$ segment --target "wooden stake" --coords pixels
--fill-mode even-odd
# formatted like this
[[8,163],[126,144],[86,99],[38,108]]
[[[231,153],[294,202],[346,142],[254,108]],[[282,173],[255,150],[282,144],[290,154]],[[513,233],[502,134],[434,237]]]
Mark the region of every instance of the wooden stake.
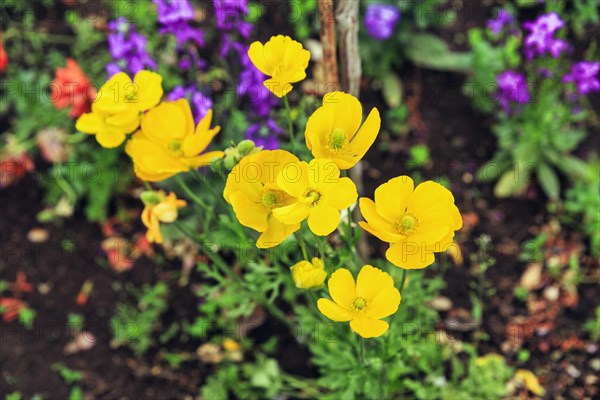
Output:
[[323,51],[323,60],[325,87],[319,89],[318,91],[324,94],[334,91],[339,90],[338,69],[336,51],[336,43],[335,22],[333,6],[333,0],[318,0],[320,23],[320,34]]

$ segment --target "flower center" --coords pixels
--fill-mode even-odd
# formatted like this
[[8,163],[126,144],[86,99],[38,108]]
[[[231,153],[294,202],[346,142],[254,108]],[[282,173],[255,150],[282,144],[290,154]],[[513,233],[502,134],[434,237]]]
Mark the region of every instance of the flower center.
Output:
[[177,155],[179,155],[181,152],[181,143],[178,141],[170,141],[168,145],[168,149],[173,153]]
[[347,139],[345,134],[341,129],[337,128],[329,135],[328,142],[330,149],[335,152],[341,150],[346,145]]
[[320,194],[317,190],[311,189],[309,189],[305,194],[305,196],[304,201],[310,205],[311,206],[317,205],[321,197],[321,192]]
[[367,304],[365,299],[361,297],[357,297],[353,302],[352,306],[356,311],[360,311],[364,309],[365,308]]
[[279,205],[281,196],[276,192],[274,191],[267,191],[263,193],[262,198],[262,204],[267,207],[269,208],[273,208]]
[[418,220],[413,214],[406,212],[400,217],[396,220],[395,225],[396,230],[401,234],[406,236],[410,236],[414,234],[418,230],[419,224]]

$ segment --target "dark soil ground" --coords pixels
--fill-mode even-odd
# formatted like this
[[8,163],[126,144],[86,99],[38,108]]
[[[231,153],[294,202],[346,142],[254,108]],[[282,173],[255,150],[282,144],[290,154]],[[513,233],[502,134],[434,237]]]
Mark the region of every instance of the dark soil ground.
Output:
[[[394,176],[411,173],[406,167],[408,147],[417,143],[427,143],[433,162],[422,171],[425,178],[449,177],[459,206],[469,221],[458,237],[465,257],[465,264],[446,270],[444,295],[452,301],[453,309],[441,315],[443,322],[472,318],[469,283],[475,280],[478,261],[470,262],[469,256],[477,252],[476,238],[483,234],[489,235],[493,244],[488,253],[497,263],[485,273],[485,279],[496,291],[484,299],[483,319],[479,329],[463,332],[448,328],[449,333],[463,340],[480,339],[480,353],[495,352],[506,355],[510,364],[536,371],[550,398],[562,397],[575,399],[599,396],[598,385],[590,360],[599,358],[598,348],[581,329],[600,302],[597,290],[598,264],[583,252],[578,253],[581,271],[587,280],[577,287],[576,301],[572,301],[559,278],[544,273],[540,286],[524,302],[513,295],[527,265],[519,259],[520,244],[545,229],[552,218],[546,210],[546,200],[533,186],[524,199],[495,199],[491,185],[477,182],[473,174],[494,153],[495,141],[490,131],[491,119],[473,111],[469,99],[460,94],[464,76],[409,67],[399,73],[408,90],[406,100],[411,103],[411,133],[404,137],[392,137],[389,150],[382,153],[372,150],[365,161],[365,195],[371,194],[375,187]],[[100,244],[105,238],[100,226],[86,222],[83,215],[77,215],[61,226],[48,225],[49,239],[43,243],[31,243],[27,237],[30,230],[42,226],[35,220],[44,195],[32,174],[0,194],[0,278],[14,283],[18,272],[24,272],[35,289],[22,297],[37,314],[33,329],[27,330],[17,323],[0,322],[0,398],[18,389],[27,399],[37,392],[45,399],[65,399],[70,390],[51,366],[59,361],[85,373],[81,388],[96,398],[163,399],[193,397],[211,369],[202,363],[178,372],[169,368],[155,348],[143,357],[137,357],[128,349],[111,347],[110,319],[119,300],[118,289],[128,284],[138,287],[163,280],[171,283],[172,288],[164,323],[177,319],[191,319],[197,301],[188,287],[180,288],[171,276],[182,267],[177,260],[157,262],[142,256],[130,271],[117,273],[107,265]],[[64,348],[73,338],[65,327],[69,312],[85,315],[85,326],[97,339],[92,350],[66,355]],[[314,375],[316,371],[306,369],[307,354],[296,345],[286,332],[282,332],[284,347],[278,356],[287,372],[303,375]],[[554,246],[546,250],[549,255],[566,256],[573,247],[587,244],[564,226]],[[478,8],[468,9],[470,17],[461,22],[456,31],[480,24],[488,16]],[[76,305],[77,295],[86,279],[94,283],[93,292],[85,306]],[[194,354],[198,343],[191,341],[165,344],[168,349]],[[562,288],[556,302],[544,301],[544,288],[557,284]],[[517,358],[519,349],[527,349],[532,356],[521,363]],[[519,323],[532,331],[515,333],[509,329]],[[373,105],[381,106],[384,100],[365,92]],[[258,340],[265,333],[258,330],[254,334]],[[444,32],[451,38],[454,32]]]

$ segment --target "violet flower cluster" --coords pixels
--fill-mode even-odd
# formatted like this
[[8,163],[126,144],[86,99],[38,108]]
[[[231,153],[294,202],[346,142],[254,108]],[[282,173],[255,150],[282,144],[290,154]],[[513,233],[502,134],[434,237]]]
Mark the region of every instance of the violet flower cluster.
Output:
[[265,149],[279,149],[278,137],[284,132],[270,116],[272,110],[278,103],[277,98],[262,84],[267,77],[255,67],[248,56],[249,45],[244,42],[251,37],[253,25],[245,20],[249,11],[246,0],[213,0],[216,25],[217,29],[221,31],[221,39],[220,56],[226,58],[233,49],[239,58],[241,70],[236,91],[238,96],[244,97],[249,101],[254,117],[245,134],[246,138],[254,141],[257,146],[261,146]]
[[488,20],[486,24],[489,29],[496,35],[499,35],[505,27],[510,26],[514,22],[514,18],[512,14],[508,11],[504,9],[499,9],[497,14],[495,18]]
[[177,49],[181,53],[178,66],[183,69],[188,69],[194,67],[201,69],[205,67],[205,62],[200,58],[195,48],[188,48],[186,52],[186,44],[191,44],[200,47],[204,47],[205,43],[204,34],[203,30],[194,27],[189,24],[194,20],[194,9],[188,0],[152,0],[157,8],[157,19],[161,27],[158,33],[174,35],[177,41]]
[[385,40],[391,37],[394,32],[395,27],[400,18],[401,14],[399,9],[393,5],[381,4],[372,4],[367,7],[364,21],[367,33],[376,40]]
[[123,16],[108,23],[109,32],[108,41],[109,51],[114,61],[106,65],[106,69],[109,78],[115,74],[122,71],[134,75],[139,71],[146,68],[156,69],[156,63],[150,56],[146,50],[147,41],[144,36],[136,32],[134,24],[127,21]]
[[530,98],[528,88],[527,81],[524,75],[511,70],[507,70],[497,76],[497,83],[498,87],[496,97],[502,108],[506,113],[510,113],[513,104],[524,104],[528,102]]
[[187,87],[181,86],[177,86],[167,95],[168,101],[174,101],[182,98],[186,98],[190,104],[193,111],[194,120],[196,124],[207,114],[208,110],[212,108],[213,104],[212,100],[206,96],[195,86],[192,85]]
[[600,82],[597,77],[600,70],[600,62],[584,61],[573,64],[569,73],[563,76],[562,81],[564,83],[574,83],[577,89],[577,92],[581,95],[586,95],[591,92],[600,92]]
[[571,48],[565,40],[554,38],[556,32],[565,26],[565,23],[556,12],[552,12],[539,16],[534,22],[525,22],[522,27],[531,32],[525,37],[524,44],[524,50],[526,58],[530,60],[537,56],[542,56],[548,53],[554,58],[558,58],[562,52],[566,51]]

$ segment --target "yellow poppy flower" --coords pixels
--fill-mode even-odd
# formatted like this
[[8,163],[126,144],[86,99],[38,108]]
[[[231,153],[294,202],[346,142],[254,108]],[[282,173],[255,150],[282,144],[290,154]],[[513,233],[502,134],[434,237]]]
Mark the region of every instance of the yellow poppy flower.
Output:
[[523,384],[526,388],[537,396],[544,396],[545,390],[534,373],[528,370],[518,369],[515,373],[515,378]]
[[177,198],[173,191],[167,196],[163,190],[158,192],[145,192],[147,195],[143,197],[145,207],[142,213],[142,222],[148,228],[146,235],[149,242],[162,243],[163,239],[160,229],[160,222],[165,223],[172,223],[178,218],[178,209],[186,206],[186,201]]
[[375,191],[375,202],[367,198],[361,198],[359,204],[362,215],[367,221],[358,222],[360,226],[383,241],[390,243],[390,247],[386,253],[386,258],[395,265],[407,269],[418,269],[427,267],[435,261],[434,252],[446,251],[453,242],[454,232],[462,227],[462,218],[455,204],[452,193],[441,185],[432,181],[427,181],[414,188],[414,184],[411,178],[407,176],[401,176],[392,179],[378,187]]
[[306,145],[315,158],[326,158],[332,160],[343,170],[351,168],[364,156],[375,140],[379,132],[381,121],[378,109],[373,108],[361,127],[362,116],[362,107],[357,98],[349,94],[340,91],[326,94],[323,99],[323,105],[312,114],[307,123],[305,131]]
[[327,275],[323,261],[316,257],[310,261],[304,260],[299,262],[290,268],[295,285],[301,289],[308,289],[320,287],[325,280]]
[[290,38],[289,36],[278,35],[272,37],[267,43],[263,44],[257,41],[251,44],[248,51],[248,55],[253,64],[263,73],[271,78],[264,81],[264,86],[280,98],[284,96],[292,90],[292,84],[305,79],[306,75],[305,71],[308,65],[310,57],[310,52],[302,47],[302,44]]
[[210,129],[212,118],[212,109],[208,112],[195,128],[192,114],[189,104],[185,98],[172,102],[164,102],[149,111],[143,116],[141,124],[141,131],[136,132],[128,142],[126,146],[126,152],[133,160],[135,173],[141,179],[147,181],[160,181],[182,172],[208,165],[213,159],[222,157],[224,153],[220,151],[213,151],[201,154],[209,145],[214,137],[220,130],[219,126]]
[[318,300],[317,305],[320,312],[333,321],[340,322],[350,321],[350,326],[353,331],[364,338],[380,337],[389,329],[389,324],[381,319],[396,313],[401,300],[400,292],[395,287],[392,277],[381,270],[370,265],[364,265],[360,271],[356,283],[349,270],[342,268],[335,271],[331,276],[328,282],[329,293],[333,300],[322,298]]
[[308,164],[304,162],[289,163],[277,176],[277,183],[282,190],[295,198],[293,203],[273,210],[274,217],[287,224],[298,223],[308,218],[308,226],[314,234],[322,236],[328,235],[336,229],[340,221],[340,210],[347,208],[355,202],[358,196],[355,184],[347,177],[340,178],[340,170],[334,162],[324,159],[314,159]]
[[90,134],[95,134],[96,139],[100,145],[106,148],[113,148],[119,146],[126,139],[126,135],[139,128],[141,113],[153,107],[158,104],[163,94],[162,83],[162,78],[158,73],[142,70],[137,73],[132,82],[128,75],[122,72],[116,74],[107,81],[100,89],[92,106],[92,112],[83,114],[79,118],[76,123],[76,130]]
[[276,178],[281,170],[288,164],[298,162],[298,158],[289,152],[282,150],[264,150],[243,158],[233,169],[228,176],[223,194],[225,199],[232,207],[240,223],[261,233],[255,245],[260,248],[268,248],[276,246],[300,228],[300,221],[288,224],[281,222],[273,217],[272,213],[275,208],[291,204],[295,199],[286,193],[277,185]]

